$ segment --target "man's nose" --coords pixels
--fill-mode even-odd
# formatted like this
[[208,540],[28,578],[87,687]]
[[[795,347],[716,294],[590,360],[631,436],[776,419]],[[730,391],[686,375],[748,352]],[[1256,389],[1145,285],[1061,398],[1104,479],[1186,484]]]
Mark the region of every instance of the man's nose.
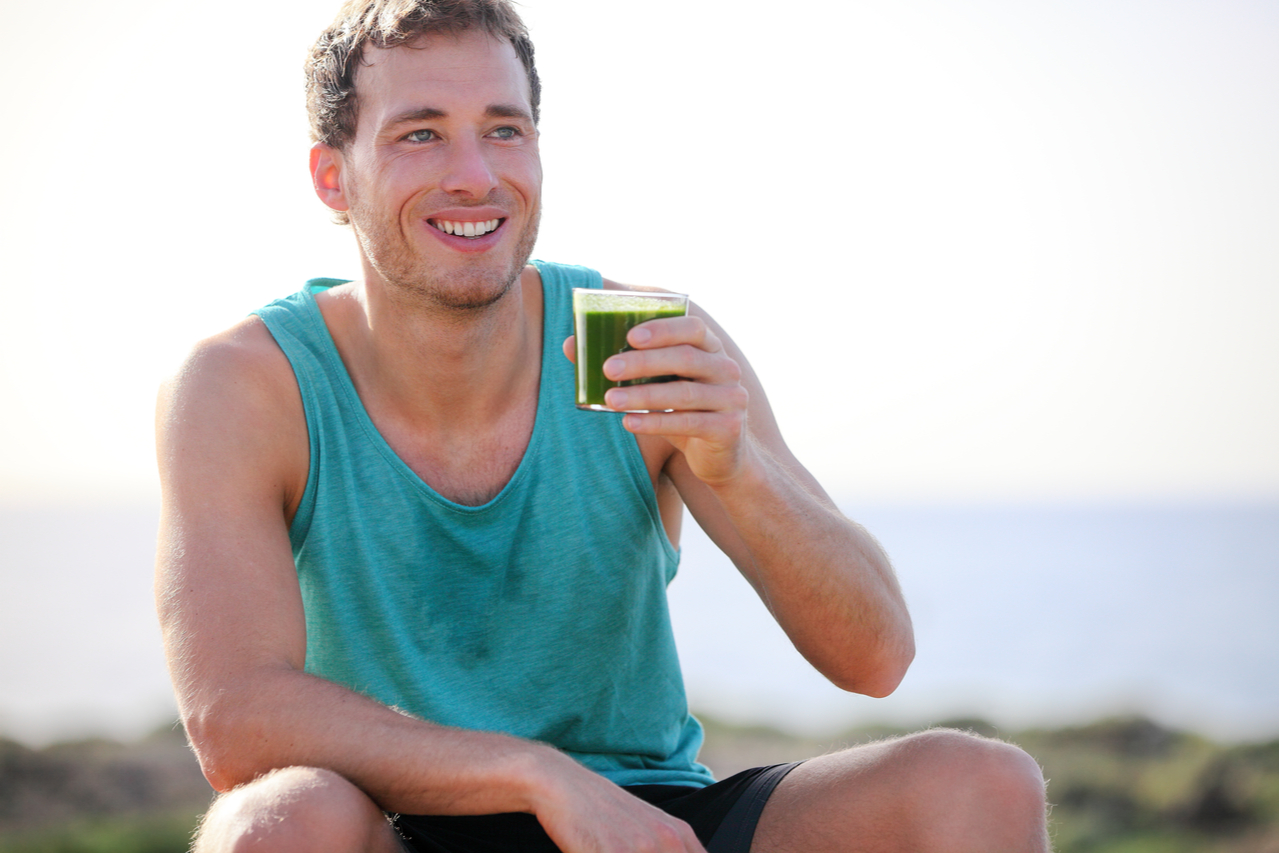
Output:
[[449,148],[446,172],[442,182],[442,189],[452,194],[463,194],[481,198],[485,197],[499,184],[482,142],[474,139],[455,140]]

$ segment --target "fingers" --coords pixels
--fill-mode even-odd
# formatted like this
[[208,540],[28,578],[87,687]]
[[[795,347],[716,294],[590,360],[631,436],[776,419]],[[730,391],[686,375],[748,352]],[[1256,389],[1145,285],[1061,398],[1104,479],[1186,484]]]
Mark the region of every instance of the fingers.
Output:
[[568,853],[705,853],[705,850],[688,824],[620,788],[594,781],[588,788],[575,790],[572,800],[536,812],[539,820],[558,847]]
[[675,375],[701,382],[717,384],[727,384],[739,382],[742,374],[739,365],[722,351],[712,353],[687,345],[678,345],[659,349],[636,350],[612,356],[604,362],[603,369],[606,377],[615,381],[619,381],[650,377]]
[[[628,344],[637,350],[688,344],[708,352],[721,352],[723,348],[719,340],[699,317],[681,317],[651,321],[632,328],[628,335]],[[576,335],[570,335],[562,343],[562,351],[569,360],[576,363]]]
[[[606,405],[617,411],[650,412],[676,411],[689,416],[687,429],[678,429],[675,434],[693,434],[701,432],[700,420],[691,417],[700,413],[745,412],[749,401],[748,391],[740,384],[711,384],[689,381],[676,381],[614,388],[607,391],[605,397]],[[676,419],[667,419],[668,424],[674,428]]]
[[727,449],[733,447],[745,433],[746,417],[744,410],[732,410],[721,412],[659,410],[655,407],[647,411],[637,405],[634,411],[629,411],[623,419],[623,427],[634,434],[694,437],[701,439],[710,445]]
[[671,853],[707,853],[687,823],[660,813],[659,816],[643,820],[628,820],[625,816],[615,815],[611,821],[594,821],[589,825],[579,826],[570,838],[553,839],[567,853],[589,853]]
[[680,376],[680,381],[642,384],[610,389],[606,395],[607,405],[618,410],[676,410],[684,412],[712,412],[746,410],[747,392],[741,383],[742,372],[738,363],[725,352],[720,341],[701,319],[694,317],[653,322],[631,330],[628,340],[643,346],[611,357],[603,365],[605,376],[614,382],[665,376]]
[[633,350],[610,357],[604,364],[604,373],[611,380],[618,381],[657,376],[680,376],[694,381],[713,384],[732,384],[741,381],[741,371],[737,363],[727,355],[721,341],[699,316],[687,316],[646,322],[630,330],[627,341]]
[[637,325],[629,331],[627,338],[629,345],[637,349],[647,349],[688,344],[709,352],[719,352],[724,350],[720,340],[701,317],[694,315],[653,320]]
[[632,385],[610,389],[604,398],[609,407],[618,411],[649,412],[626,416],[623,427],[634,433],[698,439],[736,458],[732,451],[745,431],[749,394],[741,382],[742,371],[738,363],[726,353],[721,341],[701,318],[694,316],[652,321],[633,328],[627,338],[634,349],[609,358],[604,365],[605,376],[616,381],[662,376],[680,376],[678,381]]

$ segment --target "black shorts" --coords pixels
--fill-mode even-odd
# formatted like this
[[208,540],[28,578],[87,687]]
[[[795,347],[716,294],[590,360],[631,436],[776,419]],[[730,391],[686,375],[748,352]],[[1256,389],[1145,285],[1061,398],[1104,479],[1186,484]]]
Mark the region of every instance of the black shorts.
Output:
[[[750,769],[703,788],[666,785],[628,786],[626,790],[689,824],[709,853],[747,853],[761,812],[775,786],[798,762]],[[560,853],[534,816],[522,813],[476,816],[430,816],[396,815],[391,819],[407,850],[413,853]]]

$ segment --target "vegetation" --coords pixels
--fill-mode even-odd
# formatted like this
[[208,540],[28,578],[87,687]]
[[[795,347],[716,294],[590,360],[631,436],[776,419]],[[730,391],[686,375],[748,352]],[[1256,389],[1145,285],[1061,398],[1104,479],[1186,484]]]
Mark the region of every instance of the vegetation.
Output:
[[[981,720],[961,720],[943,724],[1017,742],[1041,762],[1049,782],[1052,826],[1057,853],[1277,853],[1278,742],[1223,746],[1192,734],[1171,731],[1144,719],[1118,719],[1067,729],[1003,733]],[[13,741],[0,740],[0,853],[183,853],[211,793],[177,727],[167,728],[129,746],[100,740],[61,744],[35,751]],[[737,727],[704,718],[708,736],[702,759],[721,777],[753,765],[789,760],[896,734],[892,728],[861,728],[827,739],[798,739],[770,729]]]
[[0,740],[0,853],[185,853],[193,829],[212,795],[178,727],[167,727],[136,743],[126,745],[104,740],[79,741],[33,750],[11,740]]

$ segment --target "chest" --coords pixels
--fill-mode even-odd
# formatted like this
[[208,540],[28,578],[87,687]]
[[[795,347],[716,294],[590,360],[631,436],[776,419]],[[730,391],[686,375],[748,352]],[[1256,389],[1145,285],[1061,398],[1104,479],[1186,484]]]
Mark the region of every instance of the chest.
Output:
[[523,460],[532,436],[537,412],[537,402],[535,397],[513,407],[500,418],[463,429],[425,431],[389,418],[375,424],[392,450],[421,480],[444,498],[465,506],[479,506],[493,499],[513,477]]

